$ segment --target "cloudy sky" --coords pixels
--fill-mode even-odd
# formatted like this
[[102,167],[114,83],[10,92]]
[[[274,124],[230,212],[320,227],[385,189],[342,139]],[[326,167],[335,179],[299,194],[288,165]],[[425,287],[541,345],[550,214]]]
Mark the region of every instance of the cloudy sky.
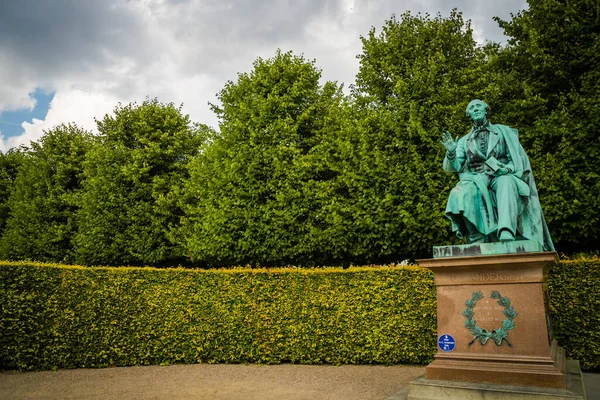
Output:
[[94,119],[112,111],[117,103],[141,102],[147,97],[156,97],[162,102],[184,103],[184,111],[195,121],[217,126],[218,122],[206,102],[216,102],[216,94],[227,80],[235,80],[237,72],[249,72],[256,57],[271,58],[279,47],[315,60],[325,80],[336,80],[348,86],[353,83],[359,67],[355,56],[361,52],[360,35],[366,35],[372,25],[378,30],[392,14],[400,15],[406,11],[448,15],[453,7],[463,12],[464,17],[471,20],[476,40],[482,43],[486,40],[501,41],[505,39],[492,17],[499,16],[504,19],[528,6],[525,0],[479,1],[453,0],[6,0],[0,2],[0,147],[2,151],[38,139],[44,130],[64,122],[72,122],[91,130],[95,128]]

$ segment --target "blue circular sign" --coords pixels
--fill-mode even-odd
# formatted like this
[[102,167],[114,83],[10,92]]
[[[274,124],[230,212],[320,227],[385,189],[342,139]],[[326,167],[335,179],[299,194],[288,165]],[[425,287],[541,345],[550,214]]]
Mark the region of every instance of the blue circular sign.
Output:
[[446,334],[442,334],[438,339],[438,346],[442,351],[446,352],[450,352],[454,350],[455,346],[455,342],[454,338],[450,335]]

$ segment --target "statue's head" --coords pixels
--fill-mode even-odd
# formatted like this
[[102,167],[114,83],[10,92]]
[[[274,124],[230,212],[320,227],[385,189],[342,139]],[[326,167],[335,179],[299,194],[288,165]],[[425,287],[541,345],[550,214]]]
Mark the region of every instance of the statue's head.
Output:
[[466,109],[466,116],[471,119],[473,123],[479,125],[486,122],[489,115],[490,109],[487,103],[478,99],[476,99],[471,101],[468,105]]

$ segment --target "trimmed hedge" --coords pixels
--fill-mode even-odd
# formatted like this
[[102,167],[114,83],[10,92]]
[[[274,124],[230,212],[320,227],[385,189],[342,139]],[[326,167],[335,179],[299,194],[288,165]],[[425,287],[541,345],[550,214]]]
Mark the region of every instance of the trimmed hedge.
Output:
[[426,363],[432,359],[436,341],[435,297],[431,273],[416,267],[372,267],[343,269],[268,269],[198,270],[139,268],[90,268],[41,264],[0,262],[0,330],[1,366],[13,365],[22,370],[185,363],[298,363],[367,364]]
[[553,318],[553,328],[555,337],[561,346],[565,348],[568,357],[579,360],[583,369],[596,369],[600,367],[600,349],[598,345],[600,341],[600,258],[595,257],[571,260],[561,260],[559,264],[550,270],[548,282],[550,298],[550,307]]
[[[249,269],[209,270],[136,268],[90,268],[21,262],[0,262],[0,367],[15,367],[22,370],[190,363],[264,363],[343,364],[396,363],[425,364],[432,360],[436,350],[435,291],[431,272],[420,268],[395,266],[340,269]],[[550,306],[552,311],[555,336],[571,358],[579,359],[584,370],[600,367],[600,352],[596,345],[600,340],[600,257],[580,260],[563,260],[549,272]]]

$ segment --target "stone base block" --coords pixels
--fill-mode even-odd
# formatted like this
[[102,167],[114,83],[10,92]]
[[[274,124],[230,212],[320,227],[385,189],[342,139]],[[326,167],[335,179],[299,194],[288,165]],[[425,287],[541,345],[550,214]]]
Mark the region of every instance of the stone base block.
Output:
[[411,382],[407,400],[532,400],[586,400],[585,387],[578,360],[568,360],[566,364],[567,380],[567,389],[542,388],[538,387],[476,383],[427,379],[423,377]]
[[[418,261],[420,265],[433,271],[437,297],[437,323],[439,343],[443,343],[442,337],[450,338],[447,346],[438,345],[438,351],[432,363],[426,367],[426,379],[431,380],[469,382],[483,384],[530,386],[552,389],[566,389],[565,358],[564,352],[553,339],[545,277],[549,265],[556,262],[557,256],[555,252],[516,252],[510,254],[457,257],[442,257]],[[501,341],[492,339],[492,333],[505,331]],[[530,242],[513,242],[525,245]],[[493,247],[499,244],[486,244]]]
[[438,355],[435,361],[426,367],[426,378],[433,380],[442,380],[524,386],[532,386],[549,388],[564,389],[566,385],[566,357],[565,352],[553,339],[550,357],[534,357],[514,356],[492,358],[484,356],[479,359],[473,356],[469,356],[461,358],[442,355]]

